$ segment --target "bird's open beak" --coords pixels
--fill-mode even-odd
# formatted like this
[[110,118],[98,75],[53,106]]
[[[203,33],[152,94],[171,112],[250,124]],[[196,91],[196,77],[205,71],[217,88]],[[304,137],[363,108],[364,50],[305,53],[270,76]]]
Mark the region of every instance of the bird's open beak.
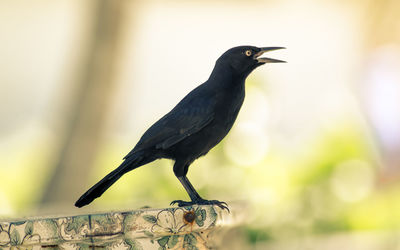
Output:
[[266,52],[275,50],[284,49],[286,48],[284,47],[263,47],[262,46],[261,51],[257,52],[259,53],[254,54],[254,59],[255,59],[260,63],[286,63],[286,61],[279,60],[265,57],[258,58]]

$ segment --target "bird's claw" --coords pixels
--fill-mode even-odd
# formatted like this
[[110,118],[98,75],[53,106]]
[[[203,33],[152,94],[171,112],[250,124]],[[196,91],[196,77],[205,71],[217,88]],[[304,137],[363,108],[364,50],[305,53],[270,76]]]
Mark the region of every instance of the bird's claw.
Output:
[[189,202],[181,200],[175,200],[170,203],[171,206],[177,204],[179,207],[190,206],[194,204],[193,202]]
[[176,204],[180,207],[196,205],[215,205],[221,208],[222,209],[226,209],[230,214],[230,211],[226,202],[215,200],[206,200],[200,199],[202,200],[191,201],[175,200],[170,203],[170,205],[174,205]]

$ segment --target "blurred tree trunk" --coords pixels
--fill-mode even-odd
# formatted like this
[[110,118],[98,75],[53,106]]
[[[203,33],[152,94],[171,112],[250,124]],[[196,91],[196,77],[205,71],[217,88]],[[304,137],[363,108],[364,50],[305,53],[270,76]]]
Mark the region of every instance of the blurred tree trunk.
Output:
[[81,60],[76,84],[76,88],[68,104],[65,121],[65,126],[59,135],[60,141],[59,147],[60,151],[55,163],[53,174],[49,180],[42,199],[42,205],[47,203],[56,204],[68,204],[72,207],[74,202],[85,190],[88,186],[87,181],[98,147],[107,113],[114,89],[114,80],[117,67],[119,42],[124,18],[124,11],[127,1],[123,0],[92,0],[93,12],[92,28],[88,36],[88,40],[83,45],[88,47],[83,50],[84,54],[80,56]]

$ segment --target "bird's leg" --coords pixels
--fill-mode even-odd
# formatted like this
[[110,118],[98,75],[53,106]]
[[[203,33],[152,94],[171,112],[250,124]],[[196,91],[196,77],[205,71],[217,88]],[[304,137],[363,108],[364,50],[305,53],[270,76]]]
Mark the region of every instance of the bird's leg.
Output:
[[216,200],[206,200],[202,198],[201,197],[194,188],[186,176],[181,176],[177,177],[184,187],[188,194],[191,199],[191,202],[184,201],[180,200],[175,200],[171,202],[171,206],[172,205],[176,203],[180,207],[186,206],[190,206],[195,204],[202,205],[216,205],[223,209],[227,209],[229,212],[229,210],[226,203]]
[[179,180],[184,187],[192,201],[202,200],[202,199],[193,186],[187,178],[186,176],[181,176],[183,177],[178,177]]

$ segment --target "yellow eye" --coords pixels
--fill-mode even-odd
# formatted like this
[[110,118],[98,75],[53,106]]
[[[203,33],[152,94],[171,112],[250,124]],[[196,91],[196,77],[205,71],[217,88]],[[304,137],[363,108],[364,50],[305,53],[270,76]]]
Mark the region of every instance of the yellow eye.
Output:
[[246,50],[245,53],[246,56],[251,56],[252,55],[252,51],[250,50]]

